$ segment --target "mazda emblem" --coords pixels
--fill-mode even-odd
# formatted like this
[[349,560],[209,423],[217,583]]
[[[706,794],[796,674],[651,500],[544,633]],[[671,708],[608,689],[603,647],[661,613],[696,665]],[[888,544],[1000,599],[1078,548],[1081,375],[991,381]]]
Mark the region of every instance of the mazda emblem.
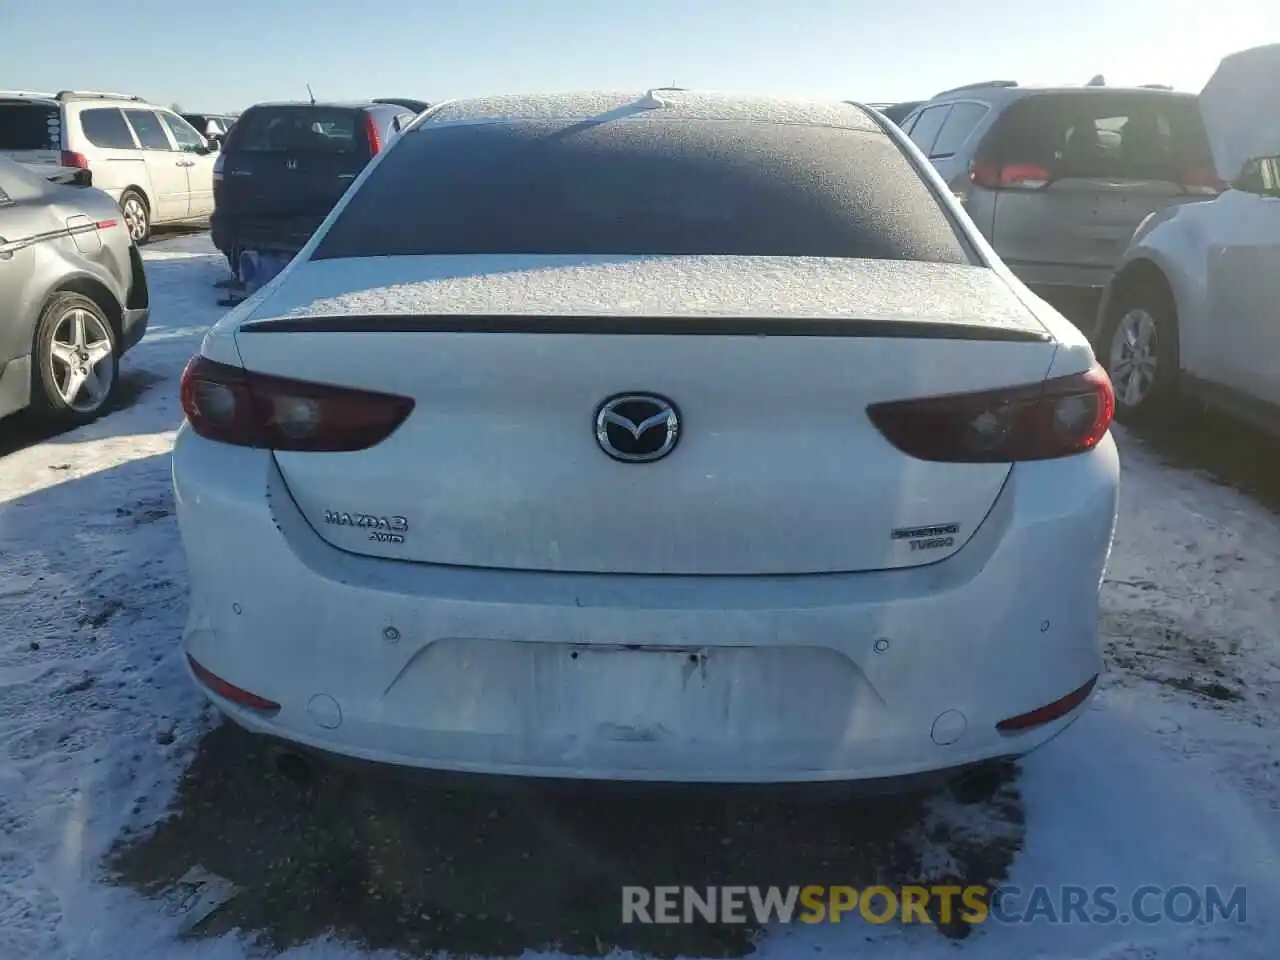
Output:
[[652,462],[667,456],[678,443],[681,417],[673,403],[659,396],[639,393],[619,395],[608,399],[598,409],[595,426],[597,441],[604,452],[615,460],[632,463]]

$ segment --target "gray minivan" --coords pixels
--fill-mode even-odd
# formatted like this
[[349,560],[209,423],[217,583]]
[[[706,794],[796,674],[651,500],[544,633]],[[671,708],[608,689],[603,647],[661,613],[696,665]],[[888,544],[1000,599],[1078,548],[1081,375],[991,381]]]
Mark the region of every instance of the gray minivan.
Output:
[[960,198],[976,225],[1015,274],[1049,300],[1091,310],[1139,224],[1151,213],[1172,204],[1213,197],[1221,190],[1195,95],[1154,87],[1022,87],[1011,81],[993,81],[947,90],[923,104],[902,121],[902,127]]

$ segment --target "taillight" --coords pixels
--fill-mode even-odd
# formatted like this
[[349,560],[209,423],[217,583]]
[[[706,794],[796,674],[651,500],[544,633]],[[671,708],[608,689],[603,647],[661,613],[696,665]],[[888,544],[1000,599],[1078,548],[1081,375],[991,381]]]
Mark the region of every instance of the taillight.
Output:
[[220,181],[224,179],[225,153],[220,152],[214,163],[212,170],[212,177],[214,181]]
[[1198,167],[1184,172],[1180,179],[1180,184],[1188,194],[1215,195],[1223,190],[1225,185],[1213,167]]
[[1011,462],[1051,459],[1088,451],[1096,446],[1107,433],[1114,413],[1114,394],[1110,380],[1097,363],[1087,372],[1012,388],[873,404],[867,408],[868,417],[892,445],[914,458],[938,462]]
[[89,161],[83,154],[72,151],[64,150],[60,152],[60,158],[59,162],[61,166],[70,168],[89,169]]
[[198,355],[188,363],[182,374],[180,391],[183,410],[194,432],[208,439],[240,446],[296,451],[352,451],[370,448],[385,439],[405,420],[415,405],[410,398],[266,375],[223,364]]
[[1000,165],[983,162],[974,162],[970,169],[970,181],[975,185],[990,189],[1037,189],[1047,186],[1052,178],[1051,172],[1044,166],[1033,164],[1008,164]]
[[365,113],[365,125],[371,156],[379,153],[383,146],[380,133],[375,119],[373,115],[369,113]]

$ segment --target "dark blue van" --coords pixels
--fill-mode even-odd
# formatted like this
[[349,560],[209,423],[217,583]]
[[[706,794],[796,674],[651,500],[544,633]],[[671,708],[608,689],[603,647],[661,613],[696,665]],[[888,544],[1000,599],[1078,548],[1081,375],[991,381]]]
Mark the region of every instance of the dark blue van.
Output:
[[391,103],[260,103],[243,112],[228,135],[214,169],[215,209],[211,219],[212,240],[236,271],[242,252],[252,252],[290,258],[304,245],[364,167],[416,114],[411,109]]

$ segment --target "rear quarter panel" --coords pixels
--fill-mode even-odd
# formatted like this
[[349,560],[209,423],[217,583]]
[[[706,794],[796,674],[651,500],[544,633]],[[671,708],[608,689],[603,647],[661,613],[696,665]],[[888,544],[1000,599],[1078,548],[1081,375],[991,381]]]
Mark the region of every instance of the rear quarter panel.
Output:
[[1180,367],[1191,374],[1204,376],[1211,365],[1213,332],[1208,321],[1207,248],[1204,227],[1205,218],[1214,215],[1214,201],[1173,205],[1154,213],[1140,225],[1121,259],[1104,293],[1099,312],[1099,330],[1128,271],[1142,264],[1153,266],[1164,276],[1172,293],[1178,321]]

